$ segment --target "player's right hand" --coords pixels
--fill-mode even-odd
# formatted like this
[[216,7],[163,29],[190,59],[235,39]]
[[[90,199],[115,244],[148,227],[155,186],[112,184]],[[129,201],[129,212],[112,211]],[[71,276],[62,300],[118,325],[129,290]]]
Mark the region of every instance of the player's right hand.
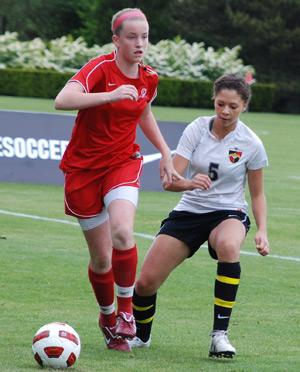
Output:
[[263,256],[264,256],[268,255],[270,250],[269,246],[269,242],[267,236],[265,232],[257,231],[256,235],[255,236],[255,240],[256,248],[259,254]]
[[116,102],[125,99],[129,99],[133,101],[137,101],[138,99],[138,92],[135,86],[133,85],[122,85],[110,92],[109,93],[111,102]]
[[209,176],[205,174],[198,173],[192,178],[191,183],[191,190],[198,188],[202,190],[208,190],[211,186],[212,182]]

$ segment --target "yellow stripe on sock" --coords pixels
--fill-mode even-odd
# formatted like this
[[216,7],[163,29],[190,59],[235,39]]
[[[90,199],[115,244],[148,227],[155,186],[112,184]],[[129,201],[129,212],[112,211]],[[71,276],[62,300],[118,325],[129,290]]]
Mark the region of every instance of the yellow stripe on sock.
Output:
[[214,304],[218,306],[229,308],[233,308],[233,307],[235,303],[235,301],[226,301],[219,298],[215,298],[215,300]]
[[134,304],[132,304],[133,309],[140,311],[144,311],[148,310],[154,306],[153,304],[149,306],[146,307],[138,306]]
[[240,280],[239,278],[232,278],[230,277],[217,275],[216,279],[220,282],[228,284],[237,285],[239,284]]
[[147,319],[141,320],[139,320],[135,319],[136,323],[145,324],[149,323],[153,320],[154,316],[153,316]]

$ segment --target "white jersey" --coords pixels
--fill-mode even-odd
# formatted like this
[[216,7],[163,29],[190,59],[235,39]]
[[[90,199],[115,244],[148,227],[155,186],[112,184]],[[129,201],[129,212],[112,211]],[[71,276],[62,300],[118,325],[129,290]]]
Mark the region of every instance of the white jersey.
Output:
[[208,174],[213,182],[209,190],[196,189],[192,191],[185,191],[180,201],[174,209],[178,211],[187,211],[197,213],[205,213],[225,209],[242,211],[246,214],[248,205],[245,199],[245,187],[247,170],[256,170],[264,167],[268,165],[267,155],[262,142],[254,132],[239,120],[235,129],[222,139],[218,139],[211,133],[210,123],[215,117],[199,117],[186,127],[179,141],[176,151],[176,153],[190,161],[187,173],[187,178],[192,179],[197,173]]

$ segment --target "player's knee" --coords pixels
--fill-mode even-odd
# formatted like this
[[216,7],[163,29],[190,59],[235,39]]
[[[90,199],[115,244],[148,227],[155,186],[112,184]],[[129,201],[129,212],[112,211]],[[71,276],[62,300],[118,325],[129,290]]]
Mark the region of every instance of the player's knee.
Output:
[[142,296],[149,296],[153,294],[158,290],[159,286],[159,284],[155,276],[151,275],[141,275],[139,279],[136,282],[135,287],[138,294]]
[[117,226],[112,229],[112,236],[113,246],[117,248],[127,248],[133,246],[134,242],[133,237],[133,233],[131,229],[125,226]]
[[240,245],[235,242],[232,240],[224,240],[219,242],[217,249],[218,258],[229,262],[237,260],[239,256],[240,252]]
[[90,262],[90,266],[93,271],[100,273],[106,272],[110,269],[111,265],[111,256],[107,255],[108,256],[99,256],[91,258]]

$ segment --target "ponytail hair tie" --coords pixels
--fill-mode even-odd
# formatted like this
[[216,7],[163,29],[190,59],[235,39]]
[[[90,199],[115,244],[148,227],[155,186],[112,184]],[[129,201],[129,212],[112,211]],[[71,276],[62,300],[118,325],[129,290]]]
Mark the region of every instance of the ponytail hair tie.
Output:
[[250,86],[256,82],[256,81],[253,76],[251,72],[249,71],[248,71],[245,76],[244,79],[246,83]]

